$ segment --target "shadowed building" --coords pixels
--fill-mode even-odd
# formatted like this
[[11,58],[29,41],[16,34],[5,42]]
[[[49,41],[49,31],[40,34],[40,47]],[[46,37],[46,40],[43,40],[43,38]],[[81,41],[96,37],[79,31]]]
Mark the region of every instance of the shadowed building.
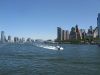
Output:
[[66,30],[66,40],[69,40],[69,35],[70,35],[68,30]]
[[5,41],[5,36],[4,31],[1,31],[1,42],[4,43]]
[[62,29],[59,27],[57,27],[57,41],[62,41],[63,37],[62,36]]
[[96,27],[93,32],[93,38],[98,38],[98,27]]
[[8,38],[8,42],[11,42],[11,36],[9,34]]
[[93,39],[93,30],[91,25],[90,28],[88,30],[87,37]]
[[68,40],[67,39],[66,34],[66,30],[64,30],[64,41]]
[[85,39],[86,38],[86,34],[85,29],[80,29],[80,33],[81,39]]
[[66,41],[66,30],[62,30],[62,41]]
[[98,32],[98,36],[100,39],[100,13],[99,13],[97,18],[97,22]]
[[74,27],[72,27],[70,33],[70,40],[76,40],[77,38],[76,32]]
[[81,39],[80,32],[77,24],[75,28],[76,28],[76,36],[77,40]]
[[62,41],[64,41],[64,30],[62,30]]
[[62,34],[63,40],[64,41],[65,41],[69,39],[68,35],[69,37],[69,35],[67,30],[63,30],[62,32],[63,36]]
[[18,37],[14,37],[14,43],[18,43],[19,42],[19,38]]

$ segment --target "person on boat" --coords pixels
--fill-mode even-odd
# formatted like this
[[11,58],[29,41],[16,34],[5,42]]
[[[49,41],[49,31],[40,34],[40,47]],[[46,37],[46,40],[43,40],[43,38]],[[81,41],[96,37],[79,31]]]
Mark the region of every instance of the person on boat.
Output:
[[60,50],[60,46],[57,46],[57,49]]

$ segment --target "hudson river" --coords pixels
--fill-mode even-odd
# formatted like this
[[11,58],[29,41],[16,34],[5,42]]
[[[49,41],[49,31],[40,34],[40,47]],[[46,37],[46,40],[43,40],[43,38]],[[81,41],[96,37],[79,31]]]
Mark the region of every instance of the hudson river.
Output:
[[99,47],[95,45],[71,45],[65,44],[67,45],[62,45],[63,48],[64,46],[64,50],[62,51],[50,50],[37,47],[34,46],[29,44],[1,44],[0,47],[0,75],[100,75],[100,47]]

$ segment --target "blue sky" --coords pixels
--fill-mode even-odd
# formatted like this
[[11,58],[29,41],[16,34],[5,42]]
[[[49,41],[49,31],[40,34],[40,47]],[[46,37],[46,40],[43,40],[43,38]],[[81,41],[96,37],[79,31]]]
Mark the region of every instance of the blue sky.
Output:
[[80,29],[81,28],[87,29],[91,24],[94,27],[96,27],[96,20],[97,16],[100,11],[100,0],[0,0],[0,31],[4,30],[6,34],[7,35],[23,37],[27,38],[30,37],[34,39],[51,39],[55,39],[56,37],[56,27],[60,26],[61,27],[64,29],[66,29],[70,30],[71,27],[76,25],[77,24],[78,24]]

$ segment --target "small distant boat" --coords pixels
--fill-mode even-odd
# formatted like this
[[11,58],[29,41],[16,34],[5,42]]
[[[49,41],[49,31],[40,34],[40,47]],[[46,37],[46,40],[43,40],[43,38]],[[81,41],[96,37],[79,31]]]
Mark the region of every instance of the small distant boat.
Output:
[[51,46],[41,45],[43,46],[39,46],[46,49],[58,50],[63,50],[63,47],[57,46]]
[[55,46],[43,45],[38,45],[36,46],[41,47],[47,49],[58,50],[63,50],[64,48],[60,46]]
[[63,47],[57,46],[56,45],[57,50],[63,50]]
[[45,44],[40,42],[40,43],[35,42],[34,44],[33,42],[33,45],[39,47],[47,49],[56,50],[63,50],[65,49],[57,44],[56,45],[50,44]]

